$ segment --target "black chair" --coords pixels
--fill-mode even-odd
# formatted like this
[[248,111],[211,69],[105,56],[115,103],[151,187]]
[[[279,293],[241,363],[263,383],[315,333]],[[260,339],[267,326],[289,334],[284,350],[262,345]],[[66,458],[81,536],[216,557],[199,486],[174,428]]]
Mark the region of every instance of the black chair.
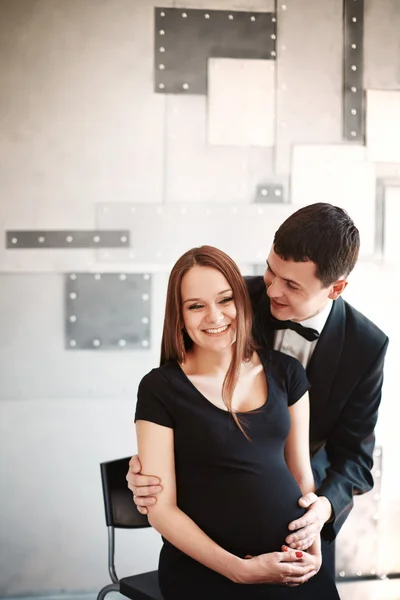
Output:
[[97,596],[97,600],[103,600],[109,592],[116,591],[133,600],[163,600],[158,583],[158,570],[124,578],[119,580],[117,576],[114,563],[115,549],[115,528],[129,528],[134,529],[150,527],[147,517],[139,513],[133,501],[132,492],[127,488],[126,475],[128,471],[130,457],[117,460],[101,463],[101,474],[106,520],[108,528],[108,569],[112,583],[103,587]]

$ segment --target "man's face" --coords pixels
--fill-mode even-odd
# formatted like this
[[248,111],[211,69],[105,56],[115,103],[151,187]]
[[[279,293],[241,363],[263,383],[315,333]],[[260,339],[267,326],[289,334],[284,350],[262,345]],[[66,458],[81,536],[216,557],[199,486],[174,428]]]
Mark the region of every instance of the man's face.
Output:
[[284,260],[277,255],[272,248],[267,259],[267,268],[264,275],[264,279],[270,301],[272,315],[279,320],[285,320],[302,321],[319,313],[326,305],[329,299],[336,299],[346,285],[345,281],[340,281],[341,289],[338,293],[336,283],[324,288],[322,282],[316,277],[316,265],[312,261],[300,262],[295,262],[291,260]]

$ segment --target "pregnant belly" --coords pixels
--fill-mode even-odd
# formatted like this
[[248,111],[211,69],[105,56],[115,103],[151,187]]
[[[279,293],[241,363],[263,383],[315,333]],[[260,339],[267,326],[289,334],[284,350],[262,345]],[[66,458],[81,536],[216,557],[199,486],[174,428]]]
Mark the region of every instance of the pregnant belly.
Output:
[[303,515],[305,511],[297,505],[299,499],[302,495],[300,489],[286,466],[282,466],[274,470],[269,468],[268,473],[255,474],[243,471],[234,471],[213,474],[207,473],[206,478],[199,475],[191,478],[190,485],[181,485],[182,479],[178,484],[178,505],[213,540],[227,550],[239,556],[254,555],[281,550],[281,545],[285,543],[285,538],[289,534],[288,525],[291,521]]

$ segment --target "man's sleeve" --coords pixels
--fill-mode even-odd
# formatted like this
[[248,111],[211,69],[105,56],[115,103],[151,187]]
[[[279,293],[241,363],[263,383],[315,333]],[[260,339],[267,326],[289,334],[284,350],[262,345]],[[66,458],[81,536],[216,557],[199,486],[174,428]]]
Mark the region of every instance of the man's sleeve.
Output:
[[351,510],[353,506],[353,496],[364,493],[372,489],[374,481],[371,472],[373,464],[373,453],[375,442],[374,429],[377,421],[382,389],[384,361],[389,341],[387,337],[376,358],[354,389],[347,403],[335,428],[326,442],[326,450],[330,465],[327,470],[326,477],[317,491],[318,495],[327,497],[331,503],[333,510],[333,519],[326,524],[322,531],[322,537],[329,541],[334,540]]

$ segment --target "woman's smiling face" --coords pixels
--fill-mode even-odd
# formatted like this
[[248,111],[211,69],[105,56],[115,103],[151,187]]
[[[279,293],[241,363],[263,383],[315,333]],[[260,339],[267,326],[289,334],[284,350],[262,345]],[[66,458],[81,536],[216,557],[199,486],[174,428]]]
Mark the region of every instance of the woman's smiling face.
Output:
[[195,265],[182,277],[181,290],[182,314],[186,331],[194,344],[201,348],[218,352],[224,351],[236,341],[236,309],[231,287],[223,274],[215,268]]

